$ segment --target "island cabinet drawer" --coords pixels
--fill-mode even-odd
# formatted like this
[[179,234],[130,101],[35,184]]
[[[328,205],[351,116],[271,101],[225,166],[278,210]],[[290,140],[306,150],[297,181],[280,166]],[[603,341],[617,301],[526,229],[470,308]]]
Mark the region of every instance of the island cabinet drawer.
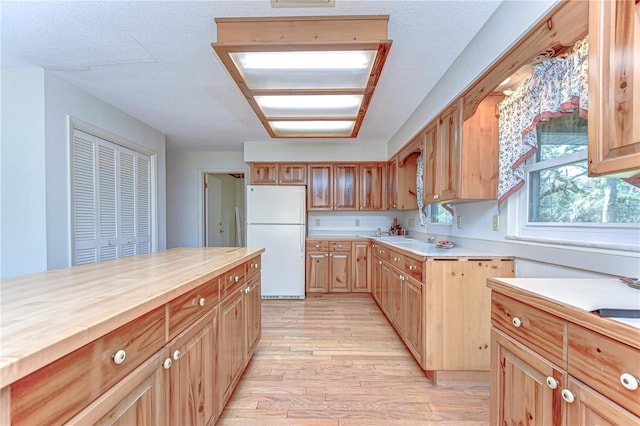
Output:
[[113,331],[42,368],[11,385],[11,425],[52,425],[61,424],[68,420],[158,351],[165,343],[165,307],[163,306]]
[[331,251],[338,252],[351,252],[352,248],[352,243],[351,241],[343,240],[337,240],[335,241],[330,241],[329,244],[329,248]]
[[307,239],[305,244],[307,252],[308,251],[328,251],[329,249],[329,244],[328,240],[324,240],[316,239],[313,240]]
[[411,258],[412,257],[405,256],[404,261],[405,263],[404,268],[405,272],[418,281],[423,282],[424,280],[423,262],[419,260]]
[[640,376],[640,351],[632,347],[575,324],[569,324],[568,340],[568,373],[579,380],[640,417],[640,388],[637,381]]
[[219,278],[215,278],[191,291],[173,300],[168,303],[168,315],[169,339],[172,339],[207,312],[215,307],[219,302]]
[[247,264],[247,278],[251,277],[261,272],[261,256],[257,256],[249,261]]
[[566,321],[529,305],[520,302],[498,293],[492,292],[491,320],[493,325],[557,365],[564,368],[565,364],[563,355],[563,351],[567,325]]
[[241,287],[246,280],[246,264],[244,264],[234,268],[226,273],[225,274],[220,285],[224,288],[222,297],[225,297],[235,291],[236,289]]

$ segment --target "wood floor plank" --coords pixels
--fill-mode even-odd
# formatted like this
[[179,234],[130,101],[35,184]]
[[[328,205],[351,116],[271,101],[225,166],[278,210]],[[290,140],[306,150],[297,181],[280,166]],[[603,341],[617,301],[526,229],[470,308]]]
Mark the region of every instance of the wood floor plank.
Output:
[[266,300],[262,302],[263,321],[262,338],[249,365],[217,424],[224,426],[244,425],[357,426],[447,426],[451,425],[476,426],[488,424],[489,387],[433,387],[372,299],[364,297],[332,297],[297,300]]

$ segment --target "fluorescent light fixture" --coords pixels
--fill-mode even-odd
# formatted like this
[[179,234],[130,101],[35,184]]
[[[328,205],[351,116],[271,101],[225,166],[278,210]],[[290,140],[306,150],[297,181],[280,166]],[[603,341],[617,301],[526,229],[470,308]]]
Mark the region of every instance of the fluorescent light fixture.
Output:
[[212,46],[271,137],[342,137],[355,138],[363,121],[391,45],[387,37],[388,16],[288,17],[256,18],[216,18],[218,39]]
[[308,134],[318,137],[324,137],[334,135],[340,135],[345,138],[352,132],[356,121],[349,121],[343,120],[337,121],[313,120],[311,121],[270,121],[269,123],[274,132],[284,135],[292,136]]
[[317,51],[273,52],[242,52],[230,54],[232,58],[240,70],[250,70],[254,69],[269,70],[279,69],[282,70],[326,70],[330,69],[341,70],[352,70],[371,69],[374,62],[377,51]]

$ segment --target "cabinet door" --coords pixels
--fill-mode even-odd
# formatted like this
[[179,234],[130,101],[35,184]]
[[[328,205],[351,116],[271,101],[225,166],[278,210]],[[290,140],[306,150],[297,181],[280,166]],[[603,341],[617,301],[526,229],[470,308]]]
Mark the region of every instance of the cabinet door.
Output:
[[251,163],[251,184],[264,184],[273,185],[277,184],[277,163]]
[[397,160],[394,158],[387,163],[387,207],[389,210],[393,210],[397,208]]
[[391,309],[391,284],[390,280],[391,270],[390,265],[386,261],[382,261],[380,265],[380,276],[381,298],[381,307],[386,316],[390,318],[392,310]]
[[439,148],[437,132],[437,125],[434,123],[425,130],[425,145],[423,149],[423,183],[424,191],[423,199],[425,204],[437,202],[440,197],[439,189],[437,186],[437,177],[441,166],[438,162]]
[[403,281],[402,296],[402,305],[403,339],[410,350],[420,365],[423,365],[424,353],[424,338],[423,325],[424,317],[423,312],[424,308],[423,299],[422,283],[408,277]]
[[332,165],[328,164],[324,164],[322,165],[309,165],[308,172],[308,201],[307,210],[331,210],[333,207],[333,172]]
[[306,293],[324,293],[328,292],[329,268],[329,252],[308,252],[306,255]]
[[[380,307],[382,303],[381,293],[382,295],[382,273],[381,266],[383,261],[377,257],[374,257],[371,267],[371,271],[372,275],[371,279],[372,285],[372,295]],[[375,250],[375,245],[373,250]]]
[[166,425],[167,406],[166,401],[166,371],[162,364],[167,355],[165,348],[145,362],[66,423],[68,425],[106,424],[111,425]]
[[[546,360],[513,340],[493,327],[491,333],[491,365],[490,414],[490,425],[563,425],[563,406],[560,395],[561,389],[566,383],[566,373],[559,370]],[[557,382],[556,390],[549,387],[546,382],[548,378]]]
[[386,209],[386,163],[375,163],[373,164],[361,164],[359,167],[359,210],[382,210]]
[[577,426],[634,425],[640,424],[640,417],[636,416],[592,389],[577,380],[570,375],[565,391],[570,393],[574,398],[572,402],[565,402],[567,409],[567,425]]
[[626,177],[640,172],[640,5],[638,1],[623,0],[607,1],[590,1],[589,10],[589,91],[588,136],[589,176],[599,176],[623,172]]
[[278,165],[279,183],[287,185],[306,185],[306,178],[307,166],[304,164],[292,164],[282,163]]
[[246,324],[246,337],[247,359],[251,358],[260,339],[261,335],[261,299],[260,276],[257,276],[248,283],[246,287],[245,300]]
[[440,118],[438,124],[438,133],[440,145],[439,159],[438,160],[441,168],[439,185],[440,193],[440,200],[448,200],[457,198],[458,193],[460,170],[462,110],[460,101],[448,109]]
[[216,379],[218,398],[218,407],[223,407],[234,389],[234,386],[244,366],[246,352],[245,345],[245,332],[244,293],[245,288],[243,285],[240,289],[236,289],[233,294],[220,304],[219,319],[218,343],[216,347],[217,363]]
[[357,174],[358,166],[354,164],[344,165],[346,164],[336,164],[334,167],[334,210],[354,210],[358,208],[357,204],[358,184]]
[[396,329],[401,337],[403,332],[402,326],[403,326],[401,313],[402,311],[402,291],[403,283],[405,278],[404,275],[394,268],[390,268],[390,302],[391,316],[390,318],[392,323],[396,328]]
[[353,244],[353,258],[354,264],[353,269],[352,292],[369,292],[370,287],[369,286],[370,279],[369,274],[369,264],[368,260],[369,256],[369,243],[359,243],[357,242]]
[[170,413],[170,424],[208,425],[215,414],[214,376],[215,356],[215,346],[218,308],[214,308],[175,339],[169,346],[169,350],[172,361],[170,372],[169,401]]
[[329,284],[329,292],[351,292],[352,261],[351,252],[333,252],[329,254],[330,262],[330,270],[331,274]]

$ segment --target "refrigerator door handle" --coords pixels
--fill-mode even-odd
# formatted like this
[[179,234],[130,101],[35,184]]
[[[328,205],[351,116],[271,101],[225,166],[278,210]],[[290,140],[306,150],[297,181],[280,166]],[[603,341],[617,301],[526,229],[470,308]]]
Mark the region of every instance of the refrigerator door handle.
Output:
[[299,251],[304,257],[305,239],[305,228],[306,227],[302,226],[300,228],[300,244]]

